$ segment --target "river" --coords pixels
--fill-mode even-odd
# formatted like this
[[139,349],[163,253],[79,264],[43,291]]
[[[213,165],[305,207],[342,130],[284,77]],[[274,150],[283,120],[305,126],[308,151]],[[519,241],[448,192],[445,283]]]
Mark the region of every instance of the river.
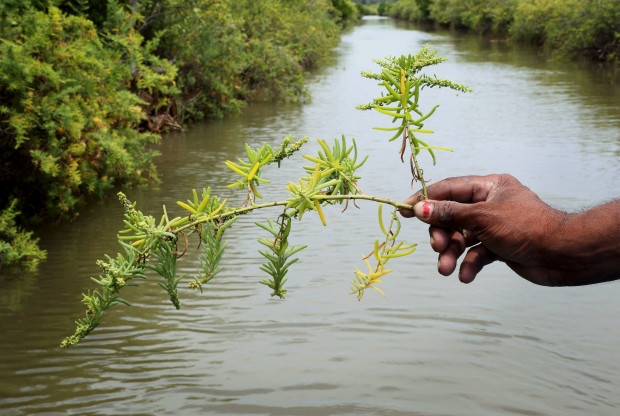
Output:
[[[230,243],[222,273],[202,295],[184,287],[181,291],[182,310],[176,311],[153,279],[123,293],[134,306],[113,308],[85,342],[69,350],[60,350],[57,343],[74,330],[73,321],[83,314],[79,293],[94,287],[88,277],[98,275],[96,259],[115,251],[115,234],[121,223],[122,209],[113,197],[87,207],[73,223],[41,229],[41,241],[50,256],[38,273],[0,280],[0,415],[470,415],[493,414],[532,415],[615,415],[620,407],[620,302],[620,282],[580,288],[543,288],[525,282],[500,263],[487,267],[471,285],[463,285],[454,277],[441,277],[436,270],[436,255],[429,249],[427,229],[416,220],[404,220],[401,237],[420,246],[412,256],[393,260],[393,272],[384,278],[385,297],[371,290],[360,303],[349,292],[354,266],[364,267],[361,259],[380,235],[373,203],[361,203],[342,214],[337,206],[326,210],[327,228],[311,212],[292,228],[291,244],[309,244],[289,273],[286,300],[271,299],[260,272],[257,237],[263,234],[252,223],[265,215],[242,217],[228,234]],[[331,65],[315,74],[310,83],[311,103],[266,103],[249,106],[242,116],[200,124],[164,139],[157,163],[163,182],[150,188],[125,190],[141,209],[155,213],[191,197],[191,189],[208,186],[231,200],[244,200],[225,187],[235,176],[222,162],[242,155],[244,144],[278,143],[287,134],[332,140],[342,134],[356,138],[360,153],[372,155],[361,171],[360,187],[367,193],[403,200],[412,192],[409,167],[398,160],[399,143],[388,143],[386,133],[371,130],[386,123],[381,115],[354,109],[379,94],[375,83],[359,76],[361,70],[377,70],[371,59],[416,52],[426,43],[449,59],[430,72],[470,86],[475,92],[461,95],[448,90],[422,90],[421,107],[441,106],[425,126],[436,131],[429,141],[455,150],[439,153],[436,167],[423,155],[426,177],[433,180],[462,174],[512,173],[554,207],[575,211],[620,196],[620,88],[609,73],[592,65],[548,62],[531,50],[446,31],[425,32],[384,19],[368,18],[343,37]],[[265,199],[282,197],[284,184],[303,175],[298,155],[277,168],[265,170],[274,191],[264,188]],[[188,277],[198,269],[198,260],[189,256],[179,264]],[[318,147],[312,140],[303,151],[312,155]]]

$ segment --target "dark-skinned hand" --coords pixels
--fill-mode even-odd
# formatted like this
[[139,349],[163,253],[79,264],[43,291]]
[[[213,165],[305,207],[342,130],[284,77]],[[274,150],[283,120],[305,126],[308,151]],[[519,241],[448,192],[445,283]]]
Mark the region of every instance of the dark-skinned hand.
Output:
[[577,214],[571,214],[552,208],[511,175],[470,176],[446,179],[428,186],[428,201],[424,201],[421,191],[411,196],[405,203],[415,206],[413,211],[401,209],[401,214],[406,217],[416,217],[429,224],[430,241],[432,249],[439,254],[438,273],[448,276],[456,270],[458,259],[463,256],[459,269],[459,279],[465,283],[472,282],[483,267],[496,260],[503,261],[520,276],[534,283],[549,286],[580,285],[613,280],[620,277],[620,201],[614,201]]

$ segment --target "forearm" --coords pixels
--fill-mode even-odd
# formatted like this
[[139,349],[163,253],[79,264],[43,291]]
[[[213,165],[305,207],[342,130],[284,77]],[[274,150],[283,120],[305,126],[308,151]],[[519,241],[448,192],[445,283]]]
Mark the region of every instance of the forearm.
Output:
[[561,286],[571,286],[593,284],[613,280],[620,278],[620,200],[616,200],[577,214],[569,214],[562,225],[558,227],[558,232],[551,237],[550,251],[550,258],[562,272],[549,284]]

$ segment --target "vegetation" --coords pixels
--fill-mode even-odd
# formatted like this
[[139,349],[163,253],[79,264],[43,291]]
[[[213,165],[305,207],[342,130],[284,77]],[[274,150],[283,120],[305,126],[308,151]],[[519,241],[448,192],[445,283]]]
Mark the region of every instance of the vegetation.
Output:
[[[2,244],[11,244],[4,235],[22,235],[35,248],[36,242],[29,233],[19,234],[18,227],[44,221],[61,221],[74,217],[83,203],[92,197],[100,197],[115,186],[139,184],[157,180],[152,145],[160,139],[159,133],[205,117],[217,117],[240,110],[246,101],[266,98],[295,100],[305,97],[304,74],[322,62],[336,43],[341,28],[358,18],[357,8],[350,0],[242,0],[233,2],[225,0],[10,0],[0,3],[0,187],[6,191],[0,194],[0,207],[13,218],[7,225],[12,231],[1,236]],[[0,265],[14,263],[19,258],[39,259],[32,251],[13,246],[22,255],[0,256]]]
[[620,3],[615,0],[593,0],[586,2],[575,0],[555,0],[551,1],[531,0],[524,0],[517,3],[514,9],[514,18],[510,30],[511,38],[543,45],[547,49],[561,55],[572,57],[582,55],[599,61],[620,62]]
[[389,12],[394,3],[392,2],[383,2],[385,3],[380,3],[377,7],[377,15],[382,16],[388,16],[390,12]]
[[433,21],[441,24],[516,41],[532,43],[541,47],[555,57],[570,58],[584,56],[594,60],[615,63],[620,61],[620,8],[616,0],[593,0],[587,2],[576,0],[397,0],[385,13],[396,18],[419,22]]
[[365,5],[370,5],[368,6],[374,5],[378,5],[383,3],[395,1],[396,0],[356,0],[354,1],[358,4]]
[[[263,176],[262,169],[265,165],[281,162],[300,149],[307,139],[296,141],[288,136],[279,147],[265,144],[255,150],[246,145],[246,157],[235,162],[227,161],[226,166],[239,175],[239,180],[229,185],[246,193],[246,200],[240,207],[229,206],[226,199],[212,194],[208,187],[200,194],[194,189],[191,200],[176,202],[185,212],[171,219],[165,206],[159,220],[142,212],[120,192],[119,197],[125,209],[123,228],[117,235],[122,252],[97,262],[103,274],[92,280],[100,287],[82,295],[86,310],[85,316],[77,321],[75,333],[62,341],[61,346],[66,347],[77,344],[97,326],[106,310],[118,304],[129,304],[118,295],[124,286],[135,285],[135,279],[145,279],[147,270],[152,270],[161,276],[160,284],[176,308],[181,308],[177,287],[184,276],[177,276],[177,261],[190,250],[189,238],[198,237],[202,270],[189,283],[190,287],[202,290],[221,270],[218,265],[226,249],[225,232],[240,216],[264,209],[278,209],[277,219],[255,224],[270,235],[257,239],[265,248],[260,253],[267,261],[259,267],[270,276],[261,282],[272,290],[272,296],[283,298],[286,294],[284,286],[289,268],[298,260],[294,256],[305,246],[292,246],[289,239],[294,218],[300,220],[306,213],[315,211],[325,226],[327,222],[322,206],[345,203],[344,213],[350,201],[367,200],[379,203],[378,218],[382,236],[376,240],[370,254],[363,258],[368,272],[355,268],[351,293],[361,300],[367,288],[383,292],[376,286],[382,283],[381,278],[392,271],[385,266],[391,259],[411,254],[417,246],[398,241],[400,225],[397,209],[411,206],[384,198],[365,194],[361,191],[356,170],[365,163],[366,158],[359,160],[355,141],[349,142],[343,136],[331,145],[318,139],[320,149],[317,155],[303,155],[312,165],[304,167],[307,174],[296,183],[291,181],[286,188],[290,195],[282,201],[259,202],[262,196],[257,189],[269,181]],[[357,106],[362,110],[374,110],[389,117],[397,125],[393,127],[379,127],[375,129],[389,132],[392,141],[402,139],[400,154],[403,163],[408,149],[413,180],[420,181],[425,191],[425,180],[416,156],[422,151],[428,151],[435,161],[435,150],[450,150],[426,144],[419,136],[433,132],[423,127],[438,106],[422,111],[419,92],[425,87],[445,87],[460,91],[468,91],[467,87],[421,73],[421,69],[444,62],[425,46],[418,54],[376,60],[381,68],[379,73],[361,73],[366,77],[379,82],[383,93],[368,104]],[[382,212],[382,203],[394,207],[386,227]]]
[[377,8],[380,1],[378,0],[355,0],[354,5],[356,6],[358,14],[362,16],[373,15],[377,15]]
[[25,231],[18,227],[15,222],[15,217],[20,213],[15,210],[16,200],[13,200],[6,209],[0,212],[0,267],[3,265],[20,265],[24,269],[28,271],[35,271],[39,262],[45,258],[46,253],[37,246],[38,239],[32,237],[32,232]]

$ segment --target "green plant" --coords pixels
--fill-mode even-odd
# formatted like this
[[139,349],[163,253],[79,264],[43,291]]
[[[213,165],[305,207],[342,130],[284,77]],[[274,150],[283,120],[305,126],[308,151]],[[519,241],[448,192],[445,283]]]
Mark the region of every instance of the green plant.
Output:
[[330,0],[334,11],[333,12],[335,19],[338,23],[342,25],[346,25],[352,21],[356,20],[358,17],[358,9],[355,3],[351,0]]
[[[19,24],[12,28],[0,43],[0,186],[7,191],[0,194],[0,205],[7,204],[9,199],[16,198],[25,217],[56,219],[74,216],[80,203],[89,197],[100,196],[116,184],[141,183],[157,178],[152,160],[156,153],[144,148],[160,139],[158,135],[139,131],[138,127],[146,117],[142,107],[145,102],[125,87],[134,80],[127,61],[128,49],[134,52],[132,59],[137,59],[138,51],[134,32],[128,31],[107,40],[123,46],[110,48],[105,45],[92,23],[82,17],[65,15],[51,6],[46,13],[29,9],[21,16],[12,15]],[[146,91],[150,88],[149,78],[155,71],[146,71],[147,62],[137,62],[138,81]]]
[[474,32],[483,33],[494,35],[506,35],[508,28],[512,21],[514,12],[515,5],[521,0],[434,0],[428,5],[429,17],[443,24],[448,24],[455,27],[466,28]]
[[404,163],[404,155],[408,146],[411,150],[410,161],[413,180],[421,183],[425,198],[427,197],[426,184],[417,156],[422,149],[429,152],[435,165],[436,161],[434,150],[451,150],[443,147],[431,146],[419,138],[416,134],[431,134],[432,130],[424,129],[424,123],[436,110],[438,105],[431,108],[427,113],[423,113],[419,105],[420,90],[425,87],[445,87],[464,92],[470,91],[466,86],[432,76],[418,73],[422,68],[442,63],[446,58],[436,57],[436,51],[432,51],[426,46],[416,55],[410,55],[390,58],[374,61],[382,67],[381,73],[363,72],[364,77],[378,80],[380,85],[384,87],[385,93],[368,104],[357,107],[363,110],[373,109],[392,118],[392,123],[399,123],[397,127],[374,128],[378,130],[397,132],[388,140],[393,141],[401,137],[402,141],[400,152],[401,159]]
[[247,100],[282,98],[293,101],[307,96],[303,82],[306,72],[326,58],[338,39],[340,14],[328,0],[236,0],[161,0],[151,8],[147,2],[141,2],[140,9],[145,16],[143,30],[147,39],[158,37],[158,56],[174,62],[178,70],[178,83],[181,93],[178,102],[179,116],[187,121],[239,112]]
[[422,21],[425,17],[419,7],[415,0],[400,0],[394,3],[386,3],[385,13],[392,17],[403,20],[410,21]]
[[[289,245],[293,219],[301,220],[307,212],[316,212],[323,224],[328,224],[322,207],[331,204],[345,204],[344,212],[349,201],[368,200],[378,203],[378,216],[382,237],[375,241],[371,253],[363,258],[368,272],[355,268],[351,293],[361,300],[367,288],[383,292],[377,287],[382,277],[393,271],[385,266],[391,259],[408,255],[415,251],[416,245],[399,241],[400,221],[396,211],[400,208],[412,209],[412,206],[385,198],[363,193],[358,183],[360,179],[356,172],[366,162],[366,157],[359,160],[356,142],[343,136],[330,146],[325,140],[318,140],[320,149],[316,155],[303,155],[313,165],[305,166],[306,176],[287,184],[288,198],[278,201],[258,202],[262,197],[257,188],[268,182],[261,171],[269,164],[280,163],[300,149],[307,139],[295,140],[288,136],[278,148],[265,144],[255,150],[246,145],[246,158],[225,163],[240,179],[228,186],[246,192],[245,203],[236,207],[229,206],[226,200],[204,189],[200,195],[194,190],[191,200],[176,203],[186,211],[181,215],[170,219],[165,205],[160,220],[143,213],[120,192],[119,197],[125,209],[123,230],[118,233],[123,252],[98,263],[103,273],[94,281],[101,287],[82,296],[87,309],[85,316],[78,320],[76,332],[64,340],[60,346],[67,347],[77,343],[98,325],[106,309],[120,303],[129,304],[118,295],[123,287],[134,283],[133,278],[144,279],[146,269],[153,269],[165,279],[160,284],[167,292],[174,305],[179,308],[177,286],[182,277],[176,276],[176,262],[189,248],[189,237],[196,235],[203,249],[199,259],[204,270],[188,284],[200,291],[220,270],[218,264],[225,251],[224,232],[238,217],[257,210],[273,208],[280,211],[276,219],[257,225],[270,236],[257,239],[265,248],[259,253],[268,261],[259,267],[271,277],[261,282],[273,290],[272,296],[285,297],[286,291],[283,287],[289,267],[298,260],[293,256],[305,247]],[[424,113],[418,104],[422,87],[446,87],[460,91],[469,91],[464,85],[418,73],[425,67],[444,61],[426,47],[417,54],[376,61],[382,68],[380,73],[363,72],[364,76],[378,81],[385,91],[370,103],[358,108],[379,111],[397,122],[398,126],[378,129],[396,132],[390,140],[402,137],[401,160],[409,147],[413,179],[420,181],[425,190],[425,180],[417,159],[420,150],[428,151],[435,161],[435,150],[448,150],[430,145],[418,138],[417,134],[432,133],[422,125],[436,111],[437,105]],[[393,208],[386,226],[383,215],[383,205],[389,205]]]
[[589,2],[584,2],[576,0],[520,0],[514,12],[514,20],[510,30],[513,39],[539,44],[551,52],[553,57],[574,57],[578,55],[583,55],[596,60],[615,62],[620,54],[620,9],[617,3],[604,0],[593,0]]
[[393,3],[380,3],[377,7],[377,14],[380,16],[385,16],[389,14],[390,10],[393,5]]
[[20,213],[16,210],[17,200],[13,199],[8,206],[0,212],[0,268],[4,267],[20,265],[25,269],[29,271],[36,270],[38,263],[46,257],[46,252],[38,247],[38,239],[33,237],[32,232],[22,230],[16,223],[15,220]]

